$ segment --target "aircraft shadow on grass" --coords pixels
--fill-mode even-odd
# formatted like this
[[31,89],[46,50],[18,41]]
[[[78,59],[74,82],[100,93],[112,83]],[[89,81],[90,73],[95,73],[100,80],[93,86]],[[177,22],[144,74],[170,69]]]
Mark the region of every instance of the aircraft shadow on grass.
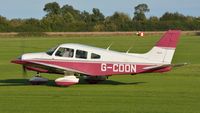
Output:
[[22,86],[30,84],[29,83],[27,79],[8,79],[4,80],[0,80],[0,87],[3,86]]
[[[5,80],[0,80],[0,87],[5,86],[22,86],[31,85],[29,81],[27,80],[29,79],[7,79]],[[105,81],[99,82],[98,85],[137,85],[142,84],[147,82],[135,82],[127,83],[116,81],[111,80],[107,80]],[[55,82],[53,81],[55,80],[50,80],[45,84],[43,84],[49,86],[54,87],[58,87],[60,86],[56,86]],[[79,84],[87,85],[90,83],[85,82],[87,81],[81,80],[80,80]]]

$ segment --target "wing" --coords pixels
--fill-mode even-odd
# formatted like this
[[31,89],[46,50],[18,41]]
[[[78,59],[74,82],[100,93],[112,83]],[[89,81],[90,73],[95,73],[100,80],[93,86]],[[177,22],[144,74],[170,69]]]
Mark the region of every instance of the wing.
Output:
[[79,71],[74,69],[63,67],[52,64],[45,63],[32,60],[14,60],[10,62],[18,64],[20,64],[24,66],[25,66],[26,69],[39,72],[44,73],[49,73],[64,74],[81,73],[83,73]]

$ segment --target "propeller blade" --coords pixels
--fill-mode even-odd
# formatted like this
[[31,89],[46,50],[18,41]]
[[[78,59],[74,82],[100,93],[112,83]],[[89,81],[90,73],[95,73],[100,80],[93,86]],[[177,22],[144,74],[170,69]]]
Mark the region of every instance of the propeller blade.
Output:
[[27,77],[27,73],[26,66],[24,65],[22,66],[23,70],[23,77],[26,78]]

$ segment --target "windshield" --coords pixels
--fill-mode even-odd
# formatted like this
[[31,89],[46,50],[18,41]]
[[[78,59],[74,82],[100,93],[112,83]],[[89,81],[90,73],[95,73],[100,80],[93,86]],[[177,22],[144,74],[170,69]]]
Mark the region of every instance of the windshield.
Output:
[[57,48],[59,46],[55,46],[57,47],[54,47],[50,49],[46,52],[48,55],[52,55]]

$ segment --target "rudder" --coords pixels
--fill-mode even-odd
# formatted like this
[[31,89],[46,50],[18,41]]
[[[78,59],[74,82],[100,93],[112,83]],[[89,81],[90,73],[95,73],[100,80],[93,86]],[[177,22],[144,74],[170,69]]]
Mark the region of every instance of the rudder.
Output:
[[161,39],[157,42],[155,46],[160,47],[177,48],[176,47],[176,46],[180,36],[180,32],[182,31],[178,30],[170,30],[166,32]]

